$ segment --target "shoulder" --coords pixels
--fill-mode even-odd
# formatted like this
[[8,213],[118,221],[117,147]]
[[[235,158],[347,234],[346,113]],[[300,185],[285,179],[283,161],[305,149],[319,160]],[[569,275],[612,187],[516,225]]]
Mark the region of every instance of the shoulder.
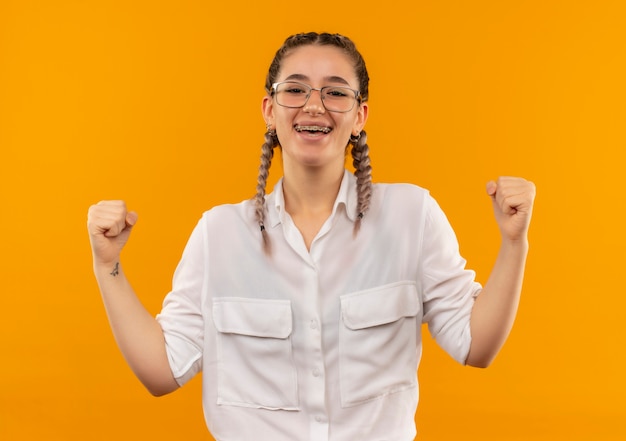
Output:
[[418,185],[410,183],[374,183],[372,187],[381,191],[390,192],[391,194],[395,194],[420,195],[427,194],[430,192],[428,190]]
[[254,215],[252,202],[249,200],[245,200],[238,203],[216,205],[203,213],[199,222],[207,227],[232,228],[241,225],[249,224]]
[[373,185],[372,199],[372,203],[371,207],[378,212],[381,217],[391,221],[395,225],[406,223],[414,227],[425,228],[432,228],[433,225],[445,225],[449,223],[446,215],[437,201],[428,189],[422,187],[417,185],[406,183],[394,183],[388,184],[382,183]]
[[405,183],[377,183],[373,185],[372,194],[373,198],[385,208],[393,207],[397,209],[401,207],[408,208],[416,208],[421,210],[428,207],[433,199],[428,190],[415,184]]

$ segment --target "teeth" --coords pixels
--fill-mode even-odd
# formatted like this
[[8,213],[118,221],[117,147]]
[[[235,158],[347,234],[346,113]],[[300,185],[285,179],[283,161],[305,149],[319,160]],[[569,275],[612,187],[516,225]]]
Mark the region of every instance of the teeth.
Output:
[[328,133],[331,131],[331,127],[314,126],[295,126],[295,130],[299,132],[306,131],[313,132],[317,132]]

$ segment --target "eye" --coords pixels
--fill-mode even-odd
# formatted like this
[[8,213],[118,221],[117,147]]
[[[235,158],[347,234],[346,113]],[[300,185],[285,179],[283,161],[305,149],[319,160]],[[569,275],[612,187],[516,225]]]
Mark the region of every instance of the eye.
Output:
[[326,95],[333,98],[339,98],[348,97],[350,93],[348,89],[339,87],[334,87],[326,90],[325,95]]
[[291,94],[307,94],[308,90],[303,86],[299,84],[295,83],[285,83],[283,86],[282,90],[286,93]]

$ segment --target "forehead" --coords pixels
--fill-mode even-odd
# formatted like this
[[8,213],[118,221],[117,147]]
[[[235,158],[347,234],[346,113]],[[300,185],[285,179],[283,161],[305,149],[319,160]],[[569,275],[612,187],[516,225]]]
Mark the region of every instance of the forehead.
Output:
[[345,79],[352,87],[359,86],[352,59],[339,48],[332,46],[306,45],[294,49],[287,54],[282,61],[278,81],[282,81],[286,78],[292,75],[301,75],[308,78],[312,82],[319,82],[328,78],[337,77]]

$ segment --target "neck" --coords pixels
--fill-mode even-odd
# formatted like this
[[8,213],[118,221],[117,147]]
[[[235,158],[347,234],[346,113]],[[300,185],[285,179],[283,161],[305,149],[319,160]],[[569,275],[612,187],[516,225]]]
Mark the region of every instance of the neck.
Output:
[[339,168],[332,168],[325,167],[300,169],[297,171],[284,168],[283,188],[285,199],[286,210],[293,216],[308,216],[329,215],[331,211],[339,190],[343,176],[344,170],[343,165]]

